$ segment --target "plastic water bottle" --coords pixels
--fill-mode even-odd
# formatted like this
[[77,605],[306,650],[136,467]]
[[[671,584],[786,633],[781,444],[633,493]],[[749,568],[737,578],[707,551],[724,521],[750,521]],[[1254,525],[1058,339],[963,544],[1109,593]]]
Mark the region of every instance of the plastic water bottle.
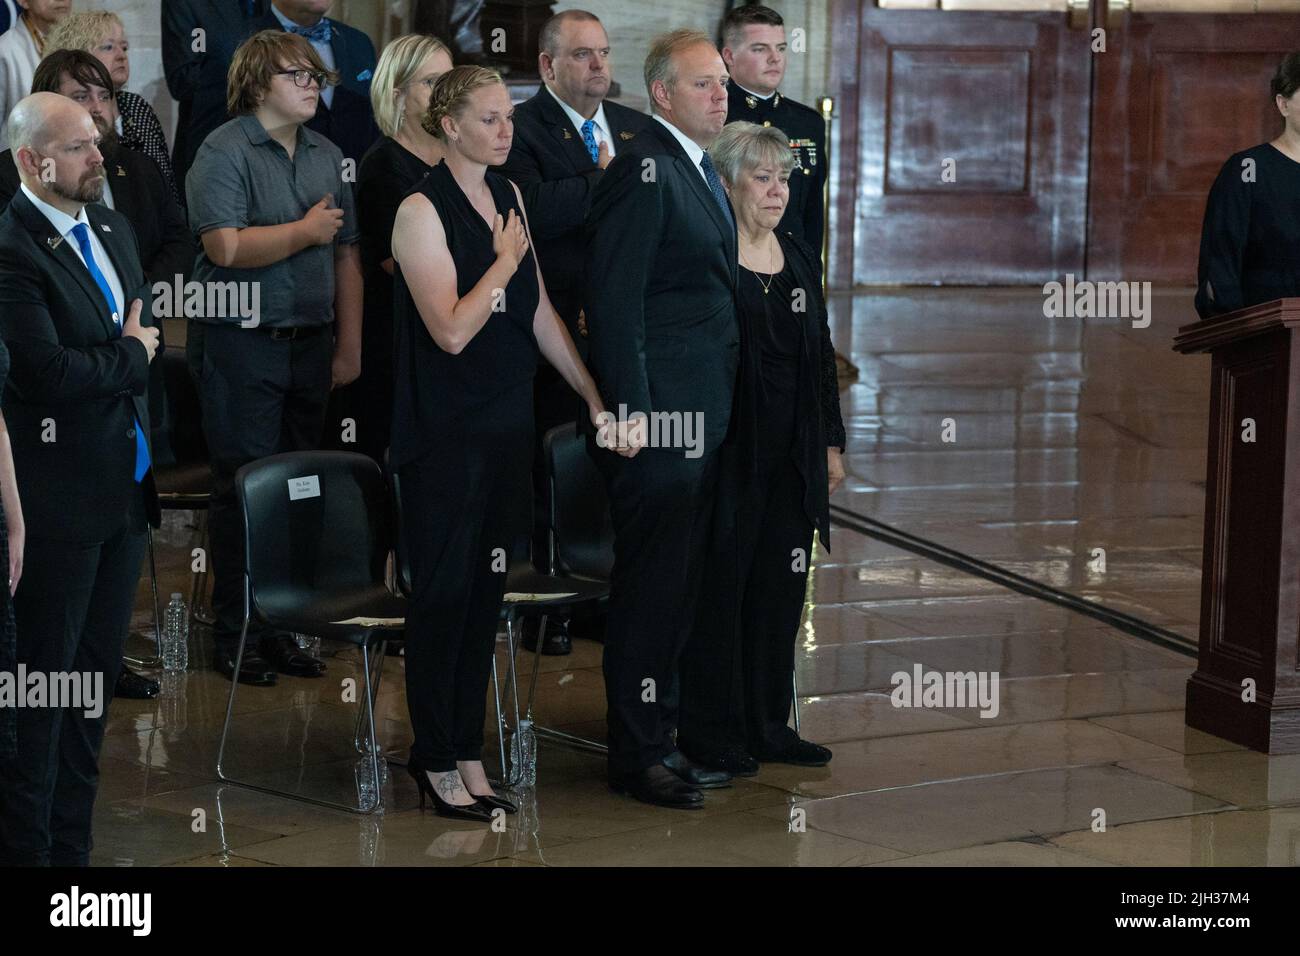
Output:
[[511,776],[516,781],[516,786],[525,787],[535,786],[536,780],[536,737],[531,719],[522,718],[512,738],[510,754]]
[[180,593],[173,593],[165,612],[160,654],[165,672],[184,672],[188,665],[189,614],[188,609]]

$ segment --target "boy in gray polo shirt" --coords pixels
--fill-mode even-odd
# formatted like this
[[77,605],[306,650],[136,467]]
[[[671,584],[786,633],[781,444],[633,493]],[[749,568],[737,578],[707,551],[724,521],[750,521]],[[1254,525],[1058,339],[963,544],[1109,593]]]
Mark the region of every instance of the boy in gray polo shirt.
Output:
[[[190,225],[201,243],[193,279],[226,294],[205,296],[209,308],[198,318],[203,336],[200,395],[213,476],[209,516],[213,588],[215,669],[232,677],[243,612],[243,540],[234,487],[234,473],[246,463],[275,453],[319,448],[330,390],[356,379],[360,366],[362,283],[352,185],[343,179],[343,154],[333,143],[303,126],[315,113],[322,86],[335,80],[306,38],[270,29],[250,37],[237,51],[228,74],[228,106],[235,118],[212,132],[200,147],[186,181]],[[252,629],[239,675],[240,682],[270,686],[278,673],[319,677],[325,665],[299,652],[289,634],[253,634]]]

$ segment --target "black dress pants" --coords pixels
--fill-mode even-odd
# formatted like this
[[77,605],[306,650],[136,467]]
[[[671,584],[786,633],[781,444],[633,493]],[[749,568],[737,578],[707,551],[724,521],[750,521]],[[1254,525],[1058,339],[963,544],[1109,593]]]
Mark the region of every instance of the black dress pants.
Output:
[[711,754],[733,746],[758,757],[782,750],[798,737],[788,725],[793,693],[794,647],[803,610],[814,529],[803,508],[804,481],[790,456],[761,458],[757,479],[729,528],[718,522],[709,545],[695,631],[682,657],[678,739],[687,753]]
[[235,473],[245,464],[278,453],[319,448],[326,404],[330,394],[333,339],[328,326],[310,337],[275,341],[262,329],[246,329],[233,325],[206,325],[203,331],[202,371],[200,381],[204,433],[209,447],[212,476],[212,493],[209,507],[210,567],[213,577],[213,607],[217,620],[213,635],[216,641],[237,641],[242,626],[244,555],[243,525],[234,486]]
[[529,531],[533,442],[532,382],[525,380],[480,409],[454,434],[448,434],[434,451],[398,469],[401,484],[403,533],[410,564],[413,597],[407,618],[405,653],[407,700],[415,736],[411,756],[421,768],[439,773],[455,769],[456,762],[482,759],[487,688],[509,561],[517,542]]
[[587,446],[606,480],[615,535],[615,554],[603,662],[608,708],[609,771],[613,775],[631,774],[653,766],[675,749],[671,736],[674,718],[664,698],[669,694],[683,645],[689,636],[717,476],[717,451],[690,460],[679,450],[644,448],[631,460],[596,446],[593,437]]
[[18,754],[0,761],[0,865],[87,866],[92,845],[91,823],[99,777],[98,758],[107,719],[107,709],[120,668],[147,540],[143,503],[137,495],[118,532],[104,540],[88,542],[55,541],[33,534],[26,540],[23,573],[14,601],[18,643],[18,662],[26,665],[27,672],[92,674],[99,693],[99,714],[87,716],[87,707],[24,707],[17,711]]

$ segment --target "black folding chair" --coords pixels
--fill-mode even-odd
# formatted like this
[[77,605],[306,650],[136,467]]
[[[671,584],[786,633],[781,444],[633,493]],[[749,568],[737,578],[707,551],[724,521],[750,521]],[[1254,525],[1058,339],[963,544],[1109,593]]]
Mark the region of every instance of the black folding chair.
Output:
[[[589,582],[570,581],[538,573],[526,562],[517,562],[508,566],[505,587],[506,599],[502,606],[501,617],[506,626],[509,675],[508,692],[513,696],[514,728],[517,733],[520,720],[520,711],[515,658],[518,646],[516,625],[520,617],[528,613],[541,614],[538,649],[544,640],[547,614],[578,608],[607,594],[607,587]],[[498,783],[507,787],[518,785],[519,778],[510,776],[505,747],[506,726],[495,652],[492,661],[492,675],[498,734],[498,745],[501,774]],[[396,574],[399,590],[409,597],[411,590],[409,556],[403,536],[399,530],[396,549]],[[402,526],[402,505],[401,483],[397,472],[390,467],[388,471],[393,497],[393,509],[398,528]],[[533,689],[536,685],[536,667],[534,668]],[[516,598],[511,595],[530,595],[525,598]]]
[[[385,572],[392,542],[386,486],[381,468],[367,456],[345,452],[299,452],[272,456],[242,467],[235,476],[236,490],[244,525],[245,548],[244,617],[234,671],[239,672],[251,620],[275,630],[308,633],[359,647],[365,676],[365,715],[373,798],[361,806],[333,802],[235,779],[224,773],[223,764],[239,681],[233,681],[216,765],[219,779],[272,794],[352,812],[369,813],[383,805],[373,709],[378,679],[373,673],[371,651],[377,647],[381,664],[386,640],[404,633],[407,601],[391,592],[385,584]],[[359,619],[379,619],[388,623],[372,624]]]

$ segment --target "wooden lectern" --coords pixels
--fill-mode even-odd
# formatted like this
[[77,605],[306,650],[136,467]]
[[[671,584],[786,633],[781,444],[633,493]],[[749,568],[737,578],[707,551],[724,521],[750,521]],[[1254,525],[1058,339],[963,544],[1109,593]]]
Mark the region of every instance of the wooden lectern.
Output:
[[1184,354],[1209,352],[1212,357],[1207,479],[1198,666],[1187,685],[1185,724],[1262,752],[1276,754],[1300,752],[1300,297],[1261,304],[1180,328],[1173,348]]

